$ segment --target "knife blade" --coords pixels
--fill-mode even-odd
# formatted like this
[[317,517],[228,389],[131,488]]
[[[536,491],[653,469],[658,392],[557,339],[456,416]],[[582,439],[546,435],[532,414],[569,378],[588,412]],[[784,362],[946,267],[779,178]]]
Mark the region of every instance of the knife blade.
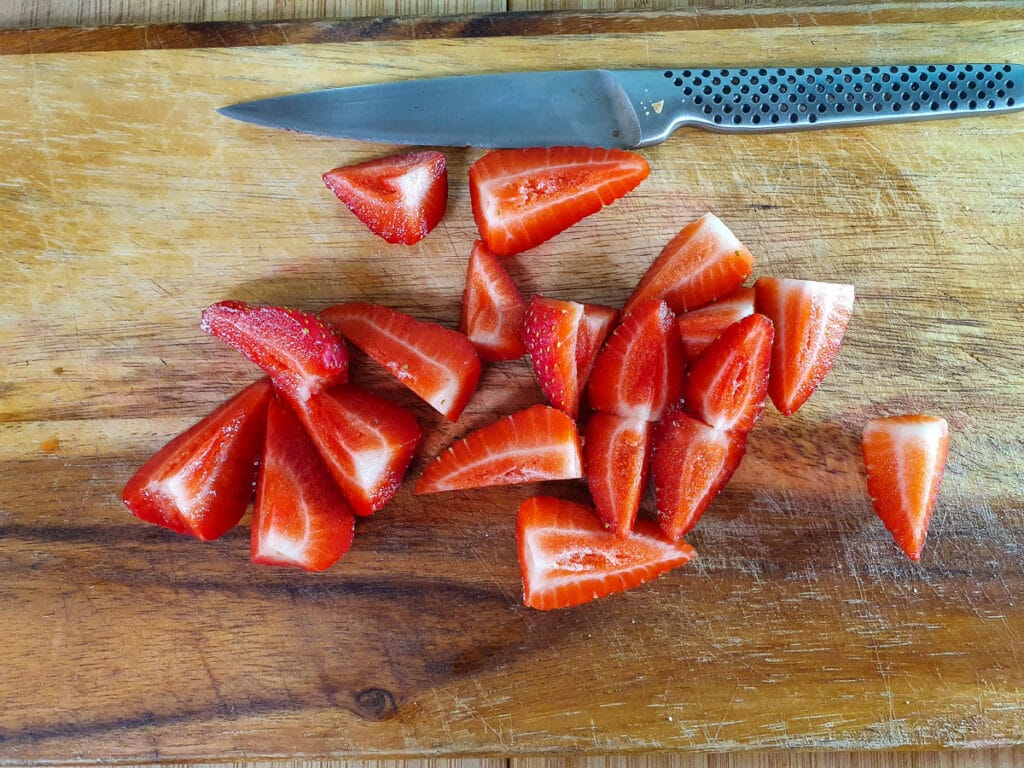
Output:
[[386,143],[443,146],[516,147],[565,145],[636,148],[664,142],[675,130],[685,126],[727,133],[757,133],[924,120],[1014,112],[1024,108],[1024,64],[976,63],[866,66],[547,71],[443,77],[334,88],[246,102],[222,108],[220,114],[258,125],[319,135]]

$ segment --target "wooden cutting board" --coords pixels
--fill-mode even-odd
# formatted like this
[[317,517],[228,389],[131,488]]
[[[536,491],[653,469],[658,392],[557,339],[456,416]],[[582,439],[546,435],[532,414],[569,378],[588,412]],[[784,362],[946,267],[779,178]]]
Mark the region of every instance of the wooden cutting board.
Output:
[[[158,760],[304,755],[406,755],[999,745],[1024,743],[1024,466],[1021,322],[1024,318],[1024,115],[740,139],[689,131],[644,152],[654,171],[633,194],[508,265],[524,292],[620,305],[661,246],[685,224],[709,209],[723,218],[757,256],[756,273],[853,282],[859,298],[839,362],[815,397],[793,418],[766,411],[734,480],[691,536],[699,560],[641,589],[568,611],[541,614],[521,607],[513,522],[519,501],[540,492],[583,498],[580,482],[419,497],[404,489],[389,507],[359,524],[355,546],[338,566],[319,576],[250,565],[246,525],[207,545],[142,524],[122,509],[118,492],[136,468],[163,443],[258,375],[253,368],[197,327],[202,308],[225,297],[312,309],[351,298],[375,301],[454,326],[474,229],[465,178],[476,150],[448,150],[451,200],[445,221],[417,247],[388,246],[365,231],[319,182],[323,170],[389,153],[393,148],[264,130],[221,118],[214,108],[237,101],[312,88],[433,75],[546,68],[1007,61],[1021,58],[1024,10],[1003,5],[967,5],[786,14],[766,12],[531,16],[506,20],[248,28],[255,47],[80,51],[0,57],[0,318],[0,670],[0,762]],[[866,498],[858,453],[859,430],[868,417],[907,411],[941,413],[953,430],[950,462],[923,561],[913,566],[896,550]],[[413,408],[429,435],[410,475],[459,435],[540,398],[525,360],[491,366],[462,420],[449,426],[364,359],[356,361],[355,378]],[[145,47],[148,30],[49,36],[7,33],[5,49]],[[153,29],[155,45],[240,43],[243,28]]]

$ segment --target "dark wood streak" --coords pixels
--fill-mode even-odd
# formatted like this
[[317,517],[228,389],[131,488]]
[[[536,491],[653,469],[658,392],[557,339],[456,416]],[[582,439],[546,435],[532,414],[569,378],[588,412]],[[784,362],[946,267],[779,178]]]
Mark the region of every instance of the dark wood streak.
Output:
[[256,715],[268,715],[299,711],[309,707],[309,702],[296,699],[249,699],[244,704],[219,702],[208,707],[164,712],[144,711],[137,715],[110,719],[92,719],[69,723],[52,720],[40,725],[29,725],[22,728],[8,729],[0,727],[0,743],[13,746],[65,739],[81,739],[140,729],[193,724],[198,720],[219,720],[228,721]]
[[[10,54],[253,46],[371,41],[484,38],[514,36],[628,34],[738,28],[854,25],[869,22],[877,24],[921,23],[924,19],[909,1],[880,7],[870,5],[833,9],[827,14],[805,9],[786,12],[768,8],[739,12],[687,9],[664,12],[524,12],[433,18],[378,17],[325,21],[269,22],[258,23],[220,22],[0,31],[0,55]],[[977,21],[1021,20],[1020,10],[992,0],[933,10],[929,22],[939,22],[945,16],[962,20],[966,14]]]

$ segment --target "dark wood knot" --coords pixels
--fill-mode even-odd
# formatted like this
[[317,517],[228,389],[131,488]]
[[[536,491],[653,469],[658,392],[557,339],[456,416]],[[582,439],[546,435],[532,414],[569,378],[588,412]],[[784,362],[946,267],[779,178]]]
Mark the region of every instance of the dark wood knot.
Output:
[[355,694],[356,712],[366,720],[385,720],[394,717],[397,713],[397,706],[393,693],[383,688],[370,687],[359,691]]

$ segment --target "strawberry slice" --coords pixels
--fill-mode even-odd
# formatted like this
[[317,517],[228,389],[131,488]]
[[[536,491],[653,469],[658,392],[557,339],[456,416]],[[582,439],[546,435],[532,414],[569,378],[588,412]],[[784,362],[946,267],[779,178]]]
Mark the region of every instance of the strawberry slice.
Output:
[[526,311],[526,303],[512,278],[502,266],[499,260],[481,241],[476,240],[470,257],[462,303],[460,330],[470,339],[481,359],[488,362],[516,359],[522,356],[526,351],[520,336]]
[[274,306],[253,306],[237,301],[226,301],[208,307],[202,314],[201,329],[231,346],[270,375],[276,388],[291,397],[303,400],[327,387],[348,381],[348,355],[343,341],[314,314],[290,308]]
[[598,356],[589,381],[588,392],[590,404],[595,410],[652,421],[658,421],[667,408],[676,403],[682,391],[685,372],[680,341],[673,314],[664,301],[649,301],[625,316]]
[[524,409],[470,433],[443,452],[425,469],[414,489],[415,494],[427,494],[445,491],[550,480],[582,478],[582,462],[579,438],[575,422],[562,411],[541,405]]
[[582,392],[595,362],[597,353],[618,314],[615,310],[607,307],[533,296],[526,313],[523,326],[523,340],[530,357],[535,377],[549,403],[575,418],[578,412]]
[[585,428],[583,450],[585,472],[597,515],[606,527],[621,537],[628,536],[633,529],[646,481],[648,469],[649,422],[642,419],[624,417],[597,412],[591,416]]
[[590,304],[583,304],[584,310],[577,337],[576,346],[577,378],[578,385],[581,391],[589,380],[599,353],[605,341],[619,319],[619,311],[602,305]]
[[125,486],[121,499],[130,511],[142,520],[205,540],[212,540],[220,537],[240,521],[252,497],[266,420],[266,410],[274,393],[270,381],[264,378],[248,387],[163,447],[138,470]]
[[716,338],[729,326],[754,313],[754,289],[750,287],[741,287],[725,298],[703,307],[686,313],[678,317],[677,323],[683,347],[684,357],[691,362]]
[[411,245],[425,237],[440,221],[446,210],[448,190],[445,156],[436,150],[390,156],[354,165],[338,167],[322,175],[325,184],[371,231],[390,243]]
[[721,220],[709,212],[685,227],[667,244],[640,281],[622,312],[628,313],[645,301],[663,298],[675,312],[682,313],[701,307],[735,291],[752,272],[753,258],[751,254]]
[[521,252],[538,245],[628,193],[649,175],[650,169],[645,159],[637,154],[620,150],[578,147],[553,147],[489,151],[469,168],[472,210],[482,239],[493,252],[502,256]]
[[299,420],[290,408],[273,399],[268,408],[265,440],[252,518],[251,537],[251,558],[254,563],[296,567],[309,571],[322,571],[334,564],[349,548],[353,539],[355,518]]
[[928,528],[939,490],[947,459],[949,439],[947,422],[942,418],[918,414],[875,419],[865,425],[862,437],[862,453],[867,475],[867,487],[876,512],[899,546],[911,560],[918,561],[922,553]]
[[805,403],[831,369],[839,351],[852,311],[854,300],[854,287],[849,285],[780,278],[762,278],[755,285],[755,310],[771,319],[776,329],[768,393],[781,414],[792,415]]
[[734,430],[749,431],[762,413],[768,386],[774,331],[771,321],[763,315],[752,314],[730,326],[698,356],[691,366],[684,389],[684,403],[688,412],[716,429],[723,431]]
[[655,488],[657,518],[662,530],[670,540],[677,540],[692,529],[740,464],[746,448],[746,433],[741,431],[728,432],[716,429],[676,409],[669,413],[664,420],[655,426],[652,439],[651,473]]
[[399,405],[347,383],[320,393],[303,404],[293,403],[299,417],[329,470],[355,513],[362,516],[370,515],[389,501],[398,490],[422,436],[421,430],[414,416]]
[[521,504],[517,518],[517,543],[524,590],[524,605],[535,609],[548,610],[580,605],[605,596],[633,588],[690,561],[697,554],[686,541],[667,542],[659,534],[657,527],[645,520],[638,521],[634,532],[624,539],[605,529],[592,510],[584,506],[552,497],[541,496],[528,499]]
[[383,366],[403,384],[451,421],[457,420],[477,386],[481,371],[481,362],[471,341],[462,334],[432,322],[419,321],[409,315],[383,306],[368,303],[354,302],[330,307],[321,312],[321,317],[333,326],[352,343]]
[[576,354],[577,340],[584,310],[583,305],[576,302],[550,299],[534,295],[527,310],[522,331],[524,346],[529,354],[535,378],[549,403],[574,417],[578,410],[580,390],[577,377],[577,359]]

